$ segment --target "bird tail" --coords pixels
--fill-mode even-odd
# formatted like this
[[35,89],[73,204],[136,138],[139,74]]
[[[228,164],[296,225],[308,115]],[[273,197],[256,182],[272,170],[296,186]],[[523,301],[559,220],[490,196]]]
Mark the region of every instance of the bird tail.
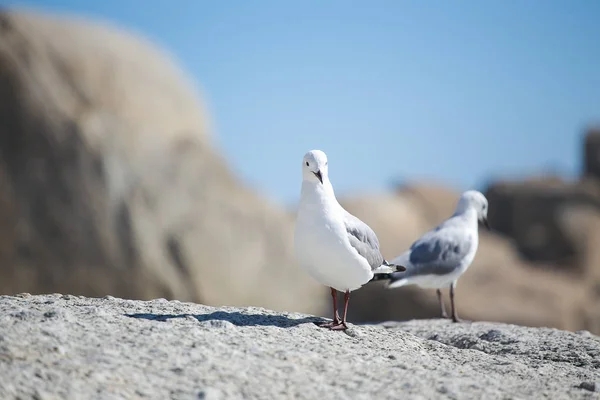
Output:
[[388,289],[391,289],[403,286],[410,283],[408,278],[405,278],[403,272],[385,273],[375,273],[373,277],[369,282],[385,280],[389,282],[384,286]]
[[377,281],[382,280],[388,280],[392,278],[392,273],[375,273],[373,277],[369,282]]
[[372,280],[379,280],[384,279],[389,281],[386,287],[389,289],[402,286],[408,283],[404,273],[406,269],[405,265],[408,265],[409,259],[410,251],[406,251],[395,258],[390,262],[384,261],[383,266],[379,268],[389,267],[388,268],[392,267],[392,270],[375,276]]
[[369,282],[381,280],[388,280],[393,279],[395,274],[401,272],[406,271],[406,267],[396,264],[392,264],[385,260],[384,260],[381,266],[372,272],[374,273],[373,278]]
[[406,271],[406,267],[402,266],[403,265],[389,263],[388,261],[384,260],[381,266],[376,269],[373,271],[374,275],[378,275],[385,274],[389,275],[395,272],[401,272]]

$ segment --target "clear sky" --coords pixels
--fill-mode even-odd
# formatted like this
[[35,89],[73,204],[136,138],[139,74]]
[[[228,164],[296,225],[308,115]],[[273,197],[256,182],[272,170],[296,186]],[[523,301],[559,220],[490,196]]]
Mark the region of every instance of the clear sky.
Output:
[[306,151],[317,147],[329,154],[330,175],[338,194],[387,189],[393,181],[429,179],[460,189],[483,188],[489,178],[535,174],[549,169],[568,177],[580,173],[582,132],[589,123],[600,121],[600,0],[491,1],[363,0],[231,0],[227,1],[181,0],[106,0],[98,1],[56,0],[0,0],[0,4],[29,6],[54,11],[65,11],[109,20],[147,35],[169,50],[196,79],[208,103],[215,128],[216,143],[226,155],[235,171],[248,183],[279,201],[294,204],[299,194],[301,158]]

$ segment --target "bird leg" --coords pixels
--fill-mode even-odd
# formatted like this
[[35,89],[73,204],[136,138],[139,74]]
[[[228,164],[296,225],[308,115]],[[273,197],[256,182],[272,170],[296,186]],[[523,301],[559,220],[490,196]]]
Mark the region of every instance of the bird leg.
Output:
[[436,291],[441,310],[441,314],[442,318],[448,318],[444,303],[443,304],[442,294],[440,289],[437,289]]
[[333,305],[334,317],[332,322],[327,322],[319,325],[320,327],[329,328],[340,324],[341,322],[338,312],[337,303],[337,294],[335,289],[334,288],[330,288],[333,301]]
[[347,324],[347,312],[350,294],[350,290],[346,290],[344,297],[344,311],[342,321],[336,325],[333,326],[329,329],[334,330],[344,330],[348,329]]
[[453,322],[460,322],[461,320],[458,316],[456,310],[454,295],[455,287],[455,282],[452,282],[450,286],[450,295],[451,303],[452,311],[451,309],[452,315],[451,317]]

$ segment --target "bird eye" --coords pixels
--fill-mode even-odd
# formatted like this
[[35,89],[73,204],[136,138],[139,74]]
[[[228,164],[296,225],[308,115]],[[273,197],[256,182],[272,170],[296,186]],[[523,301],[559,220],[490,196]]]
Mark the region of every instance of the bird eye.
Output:
[[306,166],[309,166],[309,162],[306,162]]

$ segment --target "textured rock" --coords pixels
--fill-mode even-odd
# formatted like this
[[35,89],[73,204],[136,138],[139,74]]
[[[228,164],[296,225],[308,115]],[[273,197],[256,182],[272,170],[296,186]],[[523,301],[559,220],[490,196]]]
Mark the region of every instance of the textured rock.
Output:
[[448,321],[416,321],[375,325],[352,325],[347,332],[334,332],[317,327],[318,318],[300,314],[275,312],[259,308],[217,308],[160,299],[146,302],[113,298],[93,299],[67,295],[24,296],[18,297],[0,296],[0,399],[148,398],[152,399],[297,398],[338,398],[481,399],[595,398],[596,382],[600,381],[600,338],[585,332],[576,333],[489,323],[471,323],[453,324]]
[[[255,305],[315,313],[323,309],[326,289],[319,286],[294,265],[292,254],[292,220],[283,210],[242,185],[211,145],[207,118],[194,86],[171,60],[151,44],[127,32],[86,20],[4,10],[0,14],[0,233],[0,293],[11,294],[22,292],[44,293],[57,291],[94,296],[109,294],[130,298],[175,298],[212,304]],[[271,290],[263,290],[264,284],[271,282]]]

